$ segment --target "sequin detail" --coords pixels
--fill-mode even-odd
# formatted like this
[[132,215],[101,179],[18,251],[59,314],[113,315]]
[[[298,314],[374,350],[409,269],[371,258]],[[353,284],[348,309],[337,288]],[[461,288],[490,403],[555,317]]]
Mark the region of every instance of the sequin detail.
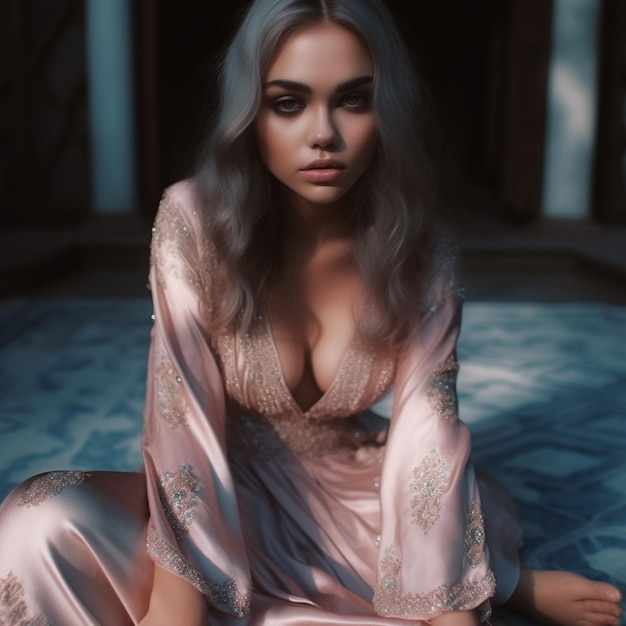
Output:
[[183,464],[177,473],[165,472],[160,481],[160,497],[166,517],[177,539],[181,539],[188,530],[193,520],[193,509],[197,503],[197,494],[201,491],[196,476],[192,473],[190,464]]
[[[375,585],[373,604],[375,611],[380,615],[386,617],[396,616],[406,618],[429,619],[445,612],[468,610],[475,608],[480,600],[484,604],[486,599],[494,595],[495,589],[495,578],[490,569],[484,577],[472,579],[452,585],[443,585],[427,593],[402,593],[402,587],[401,576],[403,564],[402,559],[398,556],[394,547],[387,547],[380,564],[381,576],[379,582]],[[488,614],[481,609],[481,617]]]
[[[374,402],[388,391],[395,376],[396,360],[382,356],[377,359],[356,340],[349,346],[331,386],[315,405],[305,412],[299,408],[284,380],[279,359],[267,317],[258,316],[250,331],[241,336],[225,332],[212,340],[219,358],[228,398],[228,411],[227,430],[229,447],[245,451],[247,455],[266,458],[279,456],[283,458],[320,456],[373,443],[373,439],[357,425],[351,423],[350,416]],[[238,381],[237,356],[237,338],[248,368],[248,381],[253,397],[245,397]],[[371,394],[365,394],[368,386],[375,388]]]
[[172,363],[167,352],[160,352],[156,354],[155,383],[157,395],[157,402],[161,416],[169,423],[171,427],[176,427],[180,425],[188,425],[187,418],[189,411],[182,384],[182,379]]
[[423,315],[438,311],[444,303],[451,299],[465,300],[466,296],[466,291],[463,281],[461,269],[461,256],[459,247],[449,232],[439,228],[437,235],[437,242],[434,250],[431,274],[428,278],[430,285],[422,311]]
[[398,359],[392,356],[385,358],[383,358],[377,386],[377,395],[379,399],[386,394],[391,388],[396,376]]
[[[377,374],[376,396],[369,405],[389,390],[395,374],[395,359],[380,357],[381,366],[377,368],[375,354],[355,338],[348,347],[333,381],[328,389],[314,406],[303,414],[310,420],[323,420],[347,416],[364,408],[364,392],[372,376]],[[303,413],[298,406],[284,380],[280,361],[267,317],[260,315],[254,327],[240,338],[241,348],[245,358],[249,365],[249,382],[256,392],[256,406],[250,407],[267,416]]]
[[245,400],[244,400],[239,380],[236,359],[236,343],[234,331],[225,329],[211,338],[211,342],[219,363],[223,381],[227,395],[237,404],[241,406],[245,406]]
[[355,413],[363,403],[363,396],[374,366],[376,354],[372,349],[365,346],[358,340],[351,343],[342,359],[336,376],[326,394],[306,413],[311,419],[323,419],[327,416],[335,414],[340,410]]
[[487,600],[481,604],[479,608],[479,617],[480,623],[488,623],[488,626],[492,626],[489,621],[492,616],[492,610],[491,601]]
[[241,348],[249,367],[248,380],[256,392],[256,409],[265,416],[274,416],[293,412],[295,404],[289,394],[285,393],[282,371],[275,350],[273,338],[267,327],[263,328],[264,324],[257,323],[247,332],[240,337]]
[[439,455],[434,447],[424,458],[419,466],[415,467],[413,471],[413,479],[409,486],[412,497],[410,502],[411,508],[411,523],[417,524],[426,535],[439,518],[441,510],[443,498],[448,487],[450,467]]
[[25,592],[23,586],[11,571],[9,574],[0,580],[0,623],[3,626],[51,626],[45,617],[41,614],[34,617],[28,616],[28,608],[24,599]]
[[40,505],[43,502],[60,494],[63,489],[69,486],[79,485],[92,474],[77,470],[70,471],[57,471],[46,474],[34,480],[24,492],[19,500],[18,505],[28,507]]
[[484,548],[486,536],[484,521],[479,501],[474,501],[468,515],[465,535],[464,550],[464,565],[475,568],[485,560],[485,552]]
[[162,198],[152,232],[151,259],[151,264],[155,271],[157,285],[162,288],[166,287],[166,276],[185,280],[196,292],[200,293],[204,287],[198,271],[184,260],[198,254],[193,249],[193,241],[188,227],[181,214],[180,208],[166,193]]
[[158,565],[182,578],[199,590],[207,599],[212,606],[237,617],[243,617],[249,610],[251,598],[251,591],[240,592],[234,579],[230,578],[221,583],[210,582],[189,562],[181,552],[163,539],[159,534],[154,525],[150,524],[148,528],[147,541],[147,552],[151,559]]
[[313,458],[348,450],[355,450],[363,444],[350,418],[339,418],[320,421],[310,420],[301,415],[290,415],[269,417],[257,412],[229,403],[227,423],[227,431],[228,447],[244,452],[249,458],[289,460],[295,458]]
[[456,383],[459,366],[455,356],[451,354],[446,360],[439,364],[429,377],[429,388],[426,395],[430,406],[436,413],[439,417],[448,420],[456,419],[458,414]]

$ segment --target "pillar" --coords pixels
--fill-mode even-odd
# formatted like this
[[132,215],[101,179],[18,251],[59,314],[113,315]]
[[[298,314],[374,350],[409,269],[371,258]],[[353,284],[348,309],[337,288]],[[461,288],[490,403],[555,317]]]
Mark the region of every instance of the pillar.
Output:
[[132,0],[86,0],[86,21],[89,115],[92,173],[92,210],[95,215],[132,214],[137,211],[137,175],[134,114],[132,25]]
[[553,0],[554,14],[553,18],[552,47],[548,80],[548,97],[542,208],[542,216],[552,219],[587,219],[591,214],[591,199],[594,149],[595,145],[598,71],[600,6],[600,0]]

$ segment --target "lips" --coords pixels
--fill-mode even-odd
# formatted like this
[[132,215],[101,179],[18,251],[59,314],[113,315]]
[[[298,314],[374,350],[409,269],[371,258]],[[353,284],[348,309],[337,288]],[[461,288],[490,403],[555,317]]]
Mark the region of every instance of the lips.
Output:
[[308,180],[312,182],[329,182],[334,180],[343,174],[343,169],[335,168],[315,168],[311,169],[306,169],[299,172]]
[[300,172],[306,179],[312,182],[330,182],[341,176],[345,167],[344,165],[334,160],[319,159],[309,163],[306,167],[301,169]]
[[345,165],[339,161],[332,159],[325,158],[327,159],[316,159],[312,161],[306,166],[302,170],[319,169],[345,169]]

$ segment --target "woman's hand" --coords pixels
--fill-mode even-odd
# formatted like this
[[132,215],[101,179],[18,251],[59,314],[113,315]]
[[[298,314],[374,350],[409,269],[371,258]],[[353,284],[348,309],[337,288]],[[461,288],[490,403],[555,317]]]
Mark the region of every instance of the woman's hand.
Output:
[[478,612],[474,610],[475,611],[448,612],[432,618],[431,622],[433,626],[479,626],[480,622]]
[[194,587],[183,579],[158,566],[155,566],[154,580],[148,612],[141,621],[139,626],[185,626],[209,626],[208,617],[208,608],[204,596]]

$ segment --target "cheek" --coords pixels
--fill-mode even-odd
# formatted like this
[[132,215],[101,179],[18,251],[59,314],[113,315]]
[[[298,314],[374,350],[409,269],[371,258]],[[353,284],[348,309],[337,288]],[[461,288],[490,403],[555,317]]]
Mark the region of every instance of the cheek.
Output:
[[290,135],[278,124],[270,119],[264,117],[260,117],[255,124],[255,129],[256,139],[260,155],[265,165],[272,171],[281,167],[289,156],[293,151],[289,149],[289,139]]
[[255,120],[254,129],[256,142],[259,154],[263,163],[267,166],[269,152],[271,148],[268,144],[269,135],[267,127],[267,121],[263,117],[259,117]]
[[359,155],[359,159],[365,167],[372,158],[378,143],[378,135],[374,119],[367,121],[363,120],[364,123],[354,129],[353,138],[353,144]]

